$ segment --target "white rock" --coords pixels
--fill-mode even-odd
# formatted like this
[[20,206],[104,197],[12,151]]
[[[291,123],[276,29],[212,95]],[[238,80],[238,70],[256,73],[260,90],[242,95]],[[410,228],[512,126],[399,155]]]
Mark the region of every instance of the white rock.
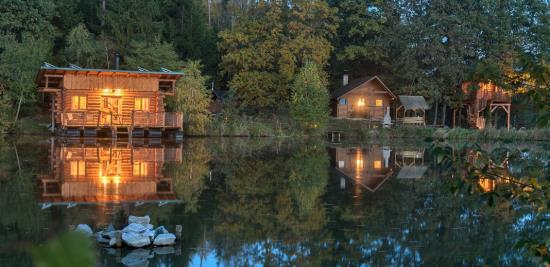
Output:
[[146,232],[147,228],[141,224],[136,223],[132,223],[130,224],[124,228],[122,230],[123,233],[131,232],[138,233]]
[[116,239],[115,238],[111,238],[109,241],[109,246],[111,246],[111,247],[116,245]]
[[150,217],[148,215],[146,216],[141,217],[135,216],[130,215],[128,219],[128,223],[130,224],[135,223],[140,224],[145,226],[150,223]]
[[167,233],[169,234],[159,234],[154,240],[153,244],[158,246],[169,245],[173,245],[175,242],[176,236],[173,234]]
[[146,224],[148,225],[144,225],[147,230],[153,230],[154,229],[154,225],[150,224]]
[[153,230],[148,230],[144,233],[149,237],[151,241],[153,241],[156,235],[156,232]]
[[151,242],[149,236],[145,234],[140,233],[128,232],[123,232],[122,235],[122,239],[128,246],[135,247],[140,248],[138,247],[143,247],[149,245],[150,245]]
[[91,227],[86,224],[80,224],[76,227],[75,231],[77,231],[81,232],[85,234],[89,237],[91,237],[93,235],[93,231],[92,231]]
[[169,233],[164,226],[160,226],[156,228],[155,231],[157,235],[160,234],[167,234]]

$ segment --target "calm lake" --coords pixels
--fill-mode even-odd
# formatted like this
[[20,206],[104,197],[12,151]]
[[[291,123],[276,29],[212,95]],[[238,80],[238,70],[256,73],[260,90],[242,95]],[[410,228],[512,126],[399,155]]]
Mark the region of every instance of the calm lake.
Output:
[[[0,148],[0,266],[33,266],[27,248],[42,243],[77,224],[86,223],[96,230],[112,223],[117,228],[125,224],[129,215],[150,215],[154,225],[165,225],[172,233],[176,225],[183,225],[183,240],[173,247],[130,250],[98,247],[99,266],[122,266],[131,261],[141,263],[133,266],[445,266],[532,266],[532,262],[523,250],[514,248],[515,243],[522,238],[550,235],[550,223],[533,220],[534,211],[522,205],[508,207],[490,206],[478,195],[451,193],[447,185],[451,179],[435,162],[428,143],[401,140],[385,142],[335,144],[319,140],[300,141],[290,140],[224,138],[220,139],[187,139],[180,145],[151,140],[118,141],[89,139],[63,140],[29,138],[30,140],[6,141]],[[506,144],[527,149],[524,160],[506,163],[512,174],[519,176],[536,168],[548,168],[550,143]],[[487,192],[493,192],[499,181],[481,180],[478,186]],[[497,144],[485,144],[486,149],[491,150]]]

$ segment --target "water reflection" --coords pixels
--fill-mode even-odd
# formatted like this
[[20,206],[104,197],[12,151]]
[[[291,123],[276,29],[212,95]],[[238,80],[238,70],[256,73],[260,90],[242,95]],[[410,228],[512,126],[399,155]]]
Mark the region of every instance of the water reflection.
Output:
[[38,175],[42,207],[47,208],[53,205],[60,205],[73,206],[83,204],[99,204],[132,202],[142,204],[148,202],[154,202],[165,204],[176,200],[173,188],[173,178],[163,174],[163,164],[171,162],[181,162],[182,149],[181,145],[168,146],[164,145],[136,145],[129,143],[103,143],[75,142],[69,143],[52,141],[49,153],[50,167],[48,173]]
[[[313,140],[306,141],[257,139],[187,139],[182,146],[156,143],[116,144],[90,141],[18,144],[19,165],[13,144],[0,147],[2,163],[0,173],[9,174],[0,179],[0,207],[3,211],[0,221],[0,266],[30,266],[26,250],[27,245],[40,243],[71,225],[84,222],[96,226],[126,218],[127,214],[151,215],[154,225],[183,225],[183,240],[175,247],[163,250],[153,249],[132,250],[101,249],[99,266],[117,266],[134,263],[152,266],[358,266],[362,265],[385,266],[457,266],[495,265],[504,266],[532,265],[531,261],[513,247],[518,239],[549,235],[548,222],[534,221],[531,210],[488,207],[476,196],[466,194],[454,195],[445,188],[446,182],[453,179],[436,165],[426,144],[371,144],[329,145]],[[514,173],[537,172],[548,162],[548,156],[531,153],[523,160],[511,159],[504,165]],[[495,151],[495,164],[502,164],[506,154]],[[181,201],[170,205],[162,205],[168,201]]]

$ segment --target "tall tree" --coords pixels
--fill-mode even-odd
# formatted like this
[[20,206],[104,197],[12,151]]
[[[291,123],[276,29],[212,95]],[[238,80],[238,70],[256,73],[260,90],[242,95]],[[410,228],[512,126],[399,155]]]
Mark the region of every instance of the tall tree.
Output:
[[97,67],[102,59],[102,50],[99,43],[95,39],[93,35],[88,30],[85,25],[81,23],[72,29],[67,36],[66,41],[65,55],[68,62],[77,64],[81,66],[88,67]]
[[336,28],[335,11],[323,1],[293,1],[289,3],[259,1],[254,8],[250,9],[246,18],[238,22],[232,30],[225,30],[220,33],[221,40],[219,46],[222,53],[221,73],[230,77],[229,86],[236,91],[242,102],[245,106],[253,108],[283,108],[289,105],[290,85],[299,67],[307,61],[311,61],[324,67],[333,48],[329,40],[335,33]]
[[322,77],[324,76],[319,69],[314,63],[308,62],[298,73],[292,87],[292,92],[290,110],[291,115],[303,129],[308,130],[314,129],[316,130],[323,129],[328,122],[329,110],[329,96],[326,84]]
[[183,63],[175,51],[172,45],[164,42],[156,41],[149,43],[135,40],[130,43],[128,50],[124,59],[126,68],[135,69],[139,67],[154,69],[159,69],[163,67],[175,70],[183,68]]
[[207,127],[211,120],[211,116],[208,109],[210,105],[211,95],[207,87],[205,85],[206,77],[201,74],[202,65],[197,61],[190,61],[185,64],[184,77],[179,80],[177,84],[175,101],[174,106],[177,111],[181,111],[184,115],[184,125],[186,125],[186,134],[193,135],[200,135],[205,133]]

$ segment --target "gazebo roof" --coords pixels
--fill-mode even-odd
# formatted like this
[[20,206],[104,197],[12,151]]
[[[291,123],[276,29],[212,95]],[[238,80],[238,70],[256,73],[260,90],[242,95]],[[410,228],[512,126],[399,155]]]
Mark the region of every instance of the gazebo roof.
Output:
[[405,110],[425,110],[430,108],[423,96],[408,96],[400,95],[399,98],[402,105]]

